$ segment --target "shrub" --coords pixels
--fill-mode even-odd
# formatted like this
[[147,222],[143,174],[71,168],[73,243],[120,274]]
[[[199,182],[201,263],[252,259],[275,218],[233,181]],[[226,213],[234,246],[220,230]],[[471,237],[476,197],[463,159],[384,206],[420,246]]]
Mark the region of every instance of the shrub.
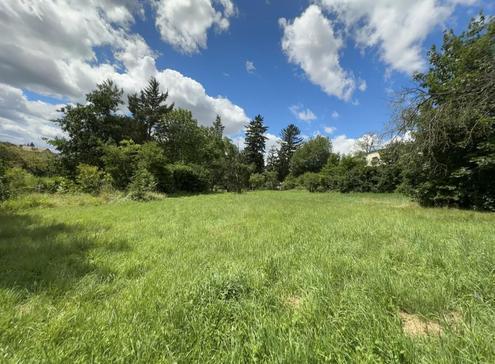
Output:
[[308,172],[312,172],[317,173],[324,167],[331,154],[332,145],[329,139],[321,136],[318,136],[313,139],[311,139],[302,145],[294,154],[290,162],[291,174],[298,176]]
[[277,172],[274,171],[264,172],[265,180],[265,186],[267,189],[274,190],[278,189],[279,185],[278,176]]
[[172,173],[173,179],[173,190],[175,191],[196,193],[201,192],[205,192],[209,190],[209,174],[207,170],[199,166],[191,165],[176,164],[174,165],[170,165],[169,167]]
[[124,140],[118,146],[112,145],[105,146],[103,159],[105,167],[105,171],[111,175],[113,179],[115,187],[122,190],[127,189],[136,171],[141,168],[148,170],[155,178],[157,183],[157,189],[162,192],[172,192],[173,188],[173,177],[171,172],[166,165],[166,159],[162,149],[156,142],[149,142],[141,145],[129,140]]
[[136,172],[132,178],[131,182],[129,186],[129,197],[134,200],[145,201],[153,199],[153,194],[156,190],[157,183],[155,177],[147,170],[143,168],[139,168]]
[[322,185],[322,180],[320,174],[311,172],[308,172],[303,175],[303,182],[306,189],[310,192],[320,192],[325,190]]
[[296,177],[290,174],[289,174],[283,182],[282,181],[281,188],[283,190],[287,190],[300,188],[304,188],[303,177],[303,175]]
[[249,185],[252,190],[260,189],[264,187],[266,182],[265,175],[264,175],[260,173],[254,173],[253,175],[252,173],[249,179]]
[[77,172],[76,183],[79,190],[86,193],[97,194],[101,192],[103,188],[109,181],[110,177],[100,170],[95,166],[84,164],[79,164],[77,168]]
[[21,168],[17,167],[13,167],[6,170],[5,174],[4,181],[7,185],[7,188],[11,196],[23,193],[31,192],[35,191],[36,183],[36,179],[33,175]]

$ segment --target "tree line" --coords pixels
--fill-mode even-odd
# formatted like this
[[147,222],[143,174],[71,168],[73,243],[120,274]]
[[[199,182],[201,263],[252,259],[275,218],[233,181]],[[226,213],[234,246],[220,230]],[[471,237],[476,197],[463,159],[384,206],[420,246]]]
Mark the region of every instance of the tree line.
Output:
[[[110,80],[96,86],[95,90],[86,95],[86,104],[68,105],[61,110],[62,116],[55,121],[64,133],[64,137],[50,141],[59,153],[47,176],[35,168],[29,168],[44,180],[38,180],[39,190],[80,190],[94,194],[108,187],[125,191],[134,199],[146,199],[155,192],[170,193],[220,191],[241,191],[247,189],[280,189],[305,188],[312,192],[336,191],[345,192],[404,192],[426,206],[451,206],[495,211],[495,110],[495,21],[482,15],[471,21],[466,31],[459,35],[446,30],[441,48],[432,47],[429,53],[429,70],[414,75],[415,88],[404,90],[399,100],[394,129],[399,135],[378,147],[372,137],[362,140],[361,151],[352,155],[340,155],[333,152],[331,141],[320,135],[304,141],[298,127],[291,123],[280,132],[280,143],[266,151],[267,127],[261,114],[256,116],[245,127],[245,144],[242,150],[224,135],[224,126],[219,115],[210,127],[201,125],[190,112],[167,102],[168,93],[163,93],[157,80],[152,78],[142,91],[127,96],[128,113],[120,112],[124,106],[123,91]],[[3,156],[0,160],[0,197],[5,197],[28,179],[26,168],[15,167]],[[381,158],[373,161],[366,160],[366,154],[377,149]]]

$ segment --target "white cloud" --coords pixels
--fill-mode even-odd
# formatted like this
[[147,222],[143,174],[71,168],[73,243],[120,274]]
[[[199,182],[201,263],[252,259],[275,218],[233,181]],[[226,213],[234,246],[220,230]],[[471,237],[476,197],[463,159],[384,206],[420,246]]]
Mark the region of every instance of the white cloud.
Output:
[[331,21],[324,16],[320,8],[315,5],[310,5],[302,14],[291,22],[283,18],[278,21],[283,29],[282,48],[291,63],[299,65],[304,71],[311,82],[321,87],[324,92],[346,101],[350,99],[356,87],[354,77],[351,73],[344,70],[340,65],[339,54],[344,45],[341,37],[334,32]]
[[207,48],[207,34],[209,29],[214,27],[219,31],[223,31],[229,28],[230,23],[229,20],[236,12],[235,6],[231,0],[157,0],[154,2],[156,11],[156,25],[161,35],[162,39],[181,52],[189,54],[196,53],[203,49]]
[[324,127],[324,129],[325,133],[329,134],[333,134],[336,130],[336,127],[328,126]]
[[54,119],[58,116],[57,108],[58,110],[62,105],[53,105],[39,101],[29,101],[23,94],[22,90],[16,88],[5,84],[0,83],[0,139],[18,143],[35,142],[37,146],[48,146],[40,137],[54,138],[55,136],[60,135],[60,130],[49,120]]
[[431,31],[437,26],[443,23],[453,12],[456,5],[460,4],[471,5],[477,0],[343,0],[316,0],[320,5],[334,17],[343,24],[347,32],[352,36],[359,46],[364,48],[378,46],[381,60],[395,70],[410,73],[424,68],[424,61],[422,55],[422,43]]
[[352,154],[356,152],[357,150],[357,144],[358,140],[353,138],[349,138],[345,135],[340,135],[333,138],[332,137],[332,142],[333,150],[335,153],[346,154]]
[[[217,113],[221,116],[228,133],[237,133],[248,120],[244,110],[223,96],[209,96],[201,84],[196,81],[170,69],[159,70],[156,65],[156,54],[139,34],[130,33],[129,26],[134,20],[134,15],[142,16],[142,8],[129,0],[94,0],[83,2],[73,0],[33,2],[29,3],[12,0],[0,1],[0,78],[4,84],[9,85],[18,90],[28,90],[44,95],[67,98],[70,102],[83,101],[85,94],[94,88],[95,84],[109,78],[114,80],[127,92],[134,92],[145,86],[151,76],[155,76],[161,83],[162,88],[169,91],[169,101],[180,107],[188,108],[199,121],[208,124],[212,123]],[[114,59],[98,59],[95,47],[107,47]],[[37,130],[35,124],[51,125],[42,121],[42,114],[37,114],[29,124],[32,130]],[[19,118],[13,118],[9,120],[10,130],[21,122]],[[221,1],[227,11],[229,1]],[[7,124],[5,115],[3,125]]]
[[256,70],[256,66],[255,68],[254,62],[247,60],[246,59],[245,65],[246,71],[249,73],[254,73]]
[[303,109],[305,108],[301,105],[292,105],[289,109],[297,119],[302,120],[300,121],[310,122],[318,118],[316,116],[309,108]]
[[360,80],[359,84],[358,89],[362,92],[366,91],[367,87],[367,84],[365,80]]
[[266,133],[265,136],[265,137],[269,138],[266,140],[265,149],[265,158],[272,147],[277,147],[277,149],[281,142],[281,138],[275,135],[270,133]]
[[340,115],[337,111],[333,111],[331,115],[332,118],[336,119],[340,117]]

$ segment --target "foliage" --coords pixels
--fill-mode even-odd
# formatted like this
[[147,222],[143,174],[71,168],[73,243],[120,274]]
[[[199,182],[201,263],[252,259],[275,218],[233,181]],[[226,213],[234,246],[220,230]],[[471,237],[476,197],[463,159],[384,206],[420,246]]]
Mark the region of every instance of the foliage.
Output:
[[17,167],[13,167],[5,170],[4,180],[7,185],[6,191],[9,191],[9,194],[14,196],[23,193],[34,192],[36,187],[37,178],[30,173],[21,168]]
[[2,159],[0,159],[0,202],[3,201],[7,200],[10,196],[11,194],[8,182],[5,175],[5,168],[6,170],[4,163]]
[[432,47],[429,56],[430,66],[428,71],[415,76],[419,87],[406,93],[407,104],[401,115],[399,127],[402,132],[410,132],[414,140],[411,150],[406,158],[405,173],[406,183],[418,201],[424,205],[445,206],[454,206],[487,210],[495,210],[495,185],[493,181],[495,173],[495,82],[495,18],[487,19],[483,16],[479,16],[471,22],[467,31],[458,36],[449,31],[445,32],[442,48]]
[[245,135],[245,145],[244,154],[246,163],[254,165],[254,171],[257,173],[262,173],[264,170],[264,163],[265,143],[268,138],[264,135],[268,129],[268,127],[264,125],[264,121],[262,115],[257,115],[254,119],[250,121],[246,128]]
[[193,165],[175,164],[170,166],[173,178],[174,184],[174,191],[179,192],[187,192],[194,193],[207,192],[210,188],[210,177],[208,171],[204,168],[197,165]]
[[168,96],[168,92],[164,93],[161,92],[159,83],[153,76],[149,81],[147,87],[138,94],[133,94],[128,96],[128,100],[129,110],[136,121],[141,125],[144,132],[144,140],[152,140],[155,129],[163,118],[167,114],[173,110],[174,104],[170,105],[170,106],[165,103]]
[[134,200],[141,201],[145,201],[153,199],[153,192],[156,192],[157,183],[154,176],[146,169],[140,166],[136,171],[132,178],[131,182],[129,186],[129,197]]
[[104,151],[103,160],[105,171],[111,175],[115,187],[121,190],[125,190],[131,182],[132,178],[138,169],[143,168],[149,171],[157,181],[157,187],[160,192],[170,192],[173,188],[173,182],[171,174],[166,165],[166,158],[161,147],[155,142],[147,142],[143,144],[137,144],[130,140],[123,140],[118,146],[111,144],[104,147]]
[[310,172],[306,172],[302,177],[303,184],[308,191],[311,192],[319,192],[321,191],[323,187],[321,179],[321,175],[318,173]]
[[59,172],[58,161],[57,156],[48,149],[41,149],[31,146],[18,146],[13,144],[0,142],[0,160],[2,160],[6,168],[9,167],[19,167],[36,176],[52,176]]
[[261,173],[254,173],[250,175],[249,179],[249,183],[250,187],[252,190],[261,189],[265,186],[266,180],[265,175]]
[[98,167],[82,163],[77,166],[77,173],[76,180],[77,188],[82,192],[93,194],[97,194],[101,192],[105,185],[109,183],[109,177],[102,171]]
[[163,149],[166,156],[169,161],[174,163],[197,164],[204,164],[208,159],[206,153],[206,146],[208,141],[206,128],[200,127],[196,119],[194,119],[190,111],[182,109],[175,109],[166,114],[157,125],[155,133],[157,141]]
[[288,176],[290,172],[290,163],[292,158],[294,154],[301,145],[304,139],[300,135],[300,130],[295,124],[290,124],[281,131],[281,145],[278,157],[278,179],[283,180]]
[[277,171],[266,171],[264,172],[265,180],[265,187],[270,190],[274,190],[278,189],[280,184],[278,180],[278,175]]
[[97,89],[86,95],[87,104],[68,105],[60,110],[64,115],[55,121],[68,138],[57,138],[51,142],[60,152],[62,165],[70,175],[74,175],[78,164],[82,163],[102,167],[102,146],[109,143],[117,143],[129,137],[127,133],[130,124],[135,123],[134,119],[116,113],[122,102],[121,98],[123,93],[112,81],[106,81],[97,85]]
[[290,163],[291,174],[297,177],[307,172],[311,172],[318,173],[324,166],[330,156],[332,146],[330,141],[328,138],[321,136],[317,136],[314,138],[309,140],[303,144],[295,151]]
[[225,156],[223,167],[223,185],[227,191],[241,193],[243,189],[249,187],[249,180],[252,170],[252,166],[245,164],[241,154],[239,150],[236,146],[229,142],[230,143],[226,143]]

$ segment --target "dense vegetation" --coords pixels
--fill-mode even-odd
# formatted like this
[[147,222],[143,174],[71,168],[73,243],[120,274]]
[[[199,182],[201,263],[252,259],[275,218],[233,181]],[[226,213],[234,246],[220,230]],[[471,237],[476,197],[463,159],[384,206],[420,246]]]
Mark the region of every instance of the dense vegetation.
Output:
[[[144,204],[131,201],[104,203],[101,197],[86,195],[29,195],[7,202],[0,216],[0,343],[2,362],[130,362],[135,363],[312,362],[493,363],[495,359],[495,323],[493,319],[495,296],[495,214],[443,209],[423,209],[398,194],[311,194],[305,191],[259,191],[242,194],[215,194],[165,199]],[[411,320],[418,325],[415,332],[409,325]]]
[[[269,151],[265,150],[267,127],[259,114],[245,128],[245,148],[241,151],[225,136],[221,119],[199,123],[189,111],[167,104],[168,93],[161,93],[159,83],[152,77],[147,87],[138,93],[127,96],[127,114],[121,111],[124,106],[123,91],[110,80],[98,85],[96,89],[87,95],[85,104],[68,105],[62,109],[63,116],[55,121],[67,136],[51,141],[60,153],[55,157],[51,152],[33,154],[29,158],[0,147],[0,198],[4,199],[23,191],[55,192],[82,191],[95,194],[112,189],[126,192],[133,199],[152,199],[158,193],[196,193],[212,191],[241,191],[247,189],[282,189],[305,188],[312,192],[336,191],[345,192],[405,192],[425,206],[448,206],[495,211],[495,110],[495,19],[481,16],[471,22],[468,31],[458,36],[446,31],[441,51],[433,47],[429,53],[430,69],[414,76],[418,87],[404,92],[397,120],[397,135],[383,143],[378,143],[375,135],[368,135],[360,139],[360,151],[352,155],[340,155],[333,153],[330,139],[319,136],[303,141],[297,126],[290,124],[280,132],[281,143]],[[380,157],[370,162],[366,157],[372,151],[379,151]]]

